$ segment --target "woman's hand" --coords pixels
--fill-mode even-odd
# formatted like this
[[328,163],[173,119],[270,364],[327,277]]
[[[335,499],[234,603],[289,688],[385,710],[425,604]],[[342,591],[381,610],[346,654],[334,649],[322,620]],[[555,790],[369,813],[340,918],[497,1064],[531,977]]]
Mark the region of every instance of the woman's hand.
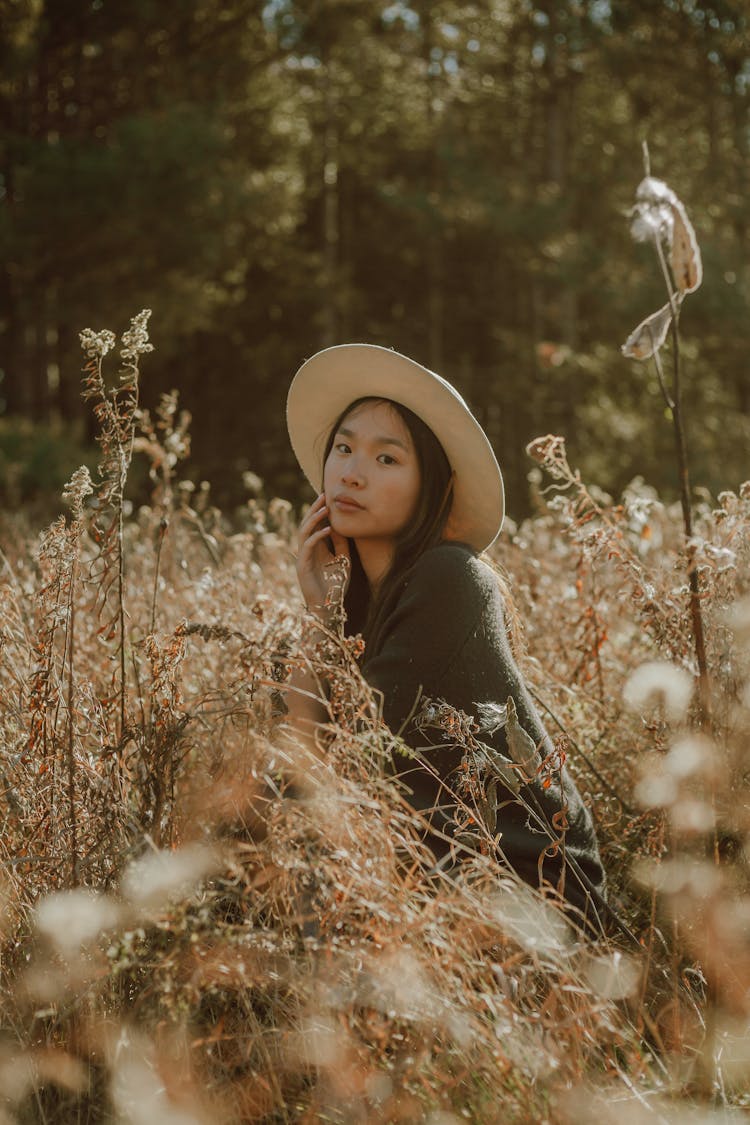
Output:
[[[334,532],[329,523],[329,510],[326,504],[325,494],[321,493],[312,505],[299,526],[299,543],[296,565],[297,576],[303,596],[308,609],[323,619],[325,615],[325,603],[328,590],[325,574],[325,567],[337,555],[349,556],[348,540]],[[334,548],[332,553],[329,544],[329,539]]]

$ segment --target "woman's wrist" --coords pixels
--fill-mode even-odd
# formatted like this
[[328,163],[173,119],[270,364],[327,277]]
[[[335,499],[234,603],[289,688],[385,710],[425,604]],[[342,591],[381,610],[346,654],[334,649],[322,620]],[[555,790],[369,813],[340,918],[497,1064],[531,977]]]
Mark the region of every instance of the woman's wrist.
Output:
[[328,626],[331,622],[333,618],[333,607],[325,603],[311,603],[305,602],[305,608],[308,613],[317,618],[323,626]]

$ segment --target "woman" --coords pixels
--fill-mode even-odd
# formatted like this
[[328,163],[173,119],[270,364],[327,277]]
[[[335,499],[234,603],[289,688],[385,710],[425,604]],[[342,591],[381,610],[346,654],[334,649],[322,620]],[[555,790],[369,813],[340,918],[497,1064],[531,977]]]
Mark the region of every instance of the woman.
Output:
[[[348,633],[362,632],[366,642],[361,671],[371,686],[381,693],[384,722],[418,752],[415,758],[394,764],[411,792],[411,804],[426,815],[428,843],[439,864],[451,863],[465,847],[473,811],[484,821],[484,844],[529,883],[560,895],[592,925],[606,907],[603,897],[604,879],[591,818],[543,727],[513,659],[504,629],[504,603],[497,576],[479,556],[499,534],[504,512],[503,478],[486,435],[458,393],[441,377],[396,352],[372,345],[352,344],[325,349],[307,361],[296,374],[288,395],[287,418],[292,446],[306,476],[320,493],[300,525],[297,573],[307,608],[326,622],[326,567],[335,553],[351,558],[351,576],[344,600]],[[324,721],[327,714],[310,681],[297,681],[288,696],[292,719],[299,725]],[[466,739],[474,751],[472,763],[484,763],[478,781],[485,791],[466,796]],[[446,727],[461,721],[459,712],[476,720],[460,739],[447,737]]]

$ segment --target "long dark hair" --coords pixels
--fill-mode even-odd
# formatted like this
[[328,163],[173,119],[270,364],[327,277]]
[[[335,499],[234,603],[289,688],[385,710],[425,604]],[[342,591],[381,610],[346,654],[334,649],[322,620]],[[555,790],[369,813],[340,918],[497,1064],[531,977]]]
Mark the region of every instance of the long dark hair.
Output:
[[453,474],[444,450],[429,426],[412,411],[398,402],[385,398],[366,396],[352,402],[336,420],[328,436],[323,459],[324,466],[334,444],[335,435],[346,417],[363,404],[386,404],[403,420],[413,441],[420,472],[420,490],[413,518],[396,539],[393,562],[373,598],[354,543],[350,540],[352,573],[344,604],[347,616],[347,633],[363,633],[367,644],[366,659],[377,651],[385,618],[392,602],[400,590],[409,571],[423,552],[441,541],[450,512],[452,497]]

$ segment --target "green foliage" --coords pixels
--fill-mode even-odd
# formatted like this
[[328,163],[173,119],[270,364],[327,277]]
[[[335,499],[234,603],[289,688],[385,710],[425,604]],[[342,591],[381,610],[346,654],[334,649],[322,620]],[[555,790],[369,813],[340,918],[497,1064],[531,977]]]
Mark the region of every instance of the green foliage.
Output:
[[96,451],[77,437],[75,429],[61,424],[43,424],[20,418],[0,418],[0,503],[7,509],[31,502],[39,509],[51,504],[60,508],[59,497],[64,484],[79,465],[86,464],[92,469],[96,462]]
[[[489,432],[506,471],[510,509],[518,517],[529,507],[525,443],[539,432],[565,432],[573,460],[614,493],[637,471],[670,495],[674,485],[661,419],[650,408],[653,389],[618,352],[625,333],[655,306],[658,289],[646,250],[630,246],[622,217],[641,174],[640,141],[648,136],[654,174],[667,179],[690,207],[705,258],[705,281],[682,324],[688,367],[684,400],[697,484],[713,490],[740,483],[750,407],[747,304],[750,291],[747,11],[738,0],[714,8],[666,0],[525,4],[365,0],[321,4],[204,0],[93,4],[25,2],[1,28],[3,114],[0,297],[0,356],[6,412],[44,419],[55,409],[68,419],[80,418],[75,324],[120,323],[123,309],[147,304],[155,310],[160,347],[145,390],[147,406],[176,384],[193,416],[196,472],[213,480],[222,500],[237,502],[239,473],[251,467],[287,494],[295,475],[283,428],[283,393],[300,361],[325,344],[360,339],[396,347],[444,372],[467,395]],[[602,437],[611,430],[611,455],[602,456]]]

